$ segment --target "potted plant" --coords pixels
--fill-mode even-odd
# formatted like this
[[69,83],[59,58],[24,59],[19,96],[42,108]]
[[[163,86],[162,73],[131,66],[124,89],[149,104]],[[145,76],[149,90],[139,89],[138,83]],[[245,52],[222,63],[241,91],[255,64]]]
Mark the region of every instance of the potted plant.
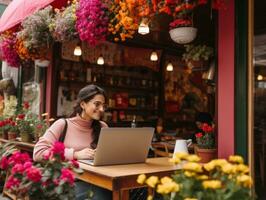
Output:
[[16,122],[11,119],[7,125],[8,127],[8,140],[14,140],[16,139],[19,132],[19,128]]
[[82,173],[82,169],[79,169],[79,165],[76,160],[67,161],[64,156],[64,152],[65,148],[63,143],[56,142],[48,153],[44,157],[44,161],[40,163],[33,163],[28,154],[24,153],[16,152],[12,154],[10,158],[6,160],[5,170],[9,170],[11,173],[6,182],[5,187],[8,190],[13,194],[15,194],[18,199],[29,199],[36,200],[34,199],[43,200],[48,199],[52,200],[61,199],[74,199],[75,195],[74,188],[75,175],[74,172],[78,173]]
[[163,12],[167,14],[172,16],[174,20],[169,24],[170,31],[169,32],[171,39],[177,43],[181,44],[185,44],[190,42],[194,40],[196,36],[197,30],[193,25],[192,16],[194,8],[198,5],[196,0],[184,0],[178,1],[168,0],[164,0],[159,3],[159,12]]
[[[251,200],[255,199],[252,189],[253,183],[252,179],[249,173],[249,169],[247,165],[243,164],[243,158],[239,156],[230,156],[228,160],[224,159],[217,159],[203,165],[199,163],[200,159],[198,156],[185,153],[176,153],[171,161],[182,166],[181,169],[177,170],[171,177],[164,177],[160,178],[155,176],[148,177],[144,174],[139,175],[137,182],[140,184],[147,184],[150,192],[155,191],[163,196],[165,200],[215,200],[213,199],[222,200],[233,200],[237,199],[246,200]],[[152,200],[154,195],[150,193],[150,196],[146,199]]]
[[213,159],[217,157],[217,152],[215,138],[214,129],[213,125],[210,125],[206,123],[203,123],[200,128],[202,131],[197,133],[196,136],[196,141],[197,145],[195,145],[195,153],[201,158],[201,162],[208,162]]
[[185,45],[185,53],[183,53],[182,58],[187,64],[188,66],[192,68],[198,66],[200,65],[196,63],[202,61],[207,61],[213,56],[214,52],[213,48],[206,45],[195,45],[191,44],[189,45]]
[[21,141],[24,142],[32,142],[34,131],[34,119],[33,119],[26,115],[21,114],[21,115],[20,119],[18,116],[17,121],[17,123],[18,125],[21,138]]

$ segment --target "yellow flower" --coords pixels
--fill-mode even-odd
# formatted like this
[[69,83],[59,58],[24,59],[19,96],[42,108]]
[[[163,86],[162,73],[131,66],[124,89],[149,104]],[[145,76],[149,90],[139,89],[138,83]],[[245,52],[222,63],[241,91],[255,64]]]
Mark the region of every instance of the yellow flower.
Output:
[[204,168],[208,171],[213,171],[211,170],[215,169],[215,163],[212,161],[208,162],[210,163],[204,164]]
[[249,172],[249,167],[243,164],[238,164],[240,165],[235,165],[234,171],[235,170],[234,172],[247,173]]
[[150,194],[147,198],[147,200],[153,200],[153,196],[151,195]]
[[192,177],[196,175],[196,173],[194,172],[186,171],[185,170],[184,175],[188,177]]
[[243,164],[244,162],[244,161],[243,157],[242,157],[238,155],[233,155],[235,156],[232,155],[230,156],[229,157],[229,161],[235,163]]
[[144,183],[146,179],[146,175],[144,174],[140,174],[142,175],[139,175],[137,179],[137,183],[141,184],[145,184]]
[[186,198],[183,200],[199,200],[196,198]]
[[246,187],[250,188],[253,184],[252,179],[250,176],[246,175],[239,175],[241,176],[237,176],[237,184],[242,185],[245,187]]
[[215,165],[215,166],[220,167],[221,167],[226,164],[228,164],[228,162],[224,159],[217,159],[213,160],[213,161]]
[[203,172],[202,167],[199,163],[191,162],[187,162],[189,163],[184,164],[183,169],[186,170],[198,172]]
[[220,180],[209,180],[207,181],[203,181],[202,184],[205,189],[209,189],[207,188],[212,189],[217,189],[221,188],[222,185]]
[[202,175],[195,177],[199,180],[208,180],[210,178],[206,175]]
[[150,177],[146,180],[146,184],[150,187],[154,188],[155,186],[158,182],[159,178],[156,176],[152,176]]
[[157,187],[157,190],[156,191],[161,194],[168,194],[172,192],[178,192],[180,190],[180,186],[176,183],[173,181],[169,182],[167,182],[163,184],[159,184]]
[[163,184],[171,182],[173,182],[173,180],[169,177],[165,177],[161,178],[161,183]]
[[223,165],[221,168],[224,173],[229,174],[233,172],[234,166],[233,168],[232,164],[228,164],[230,163]]
[[169,159],[169,162],[176,164],[179,164],[181,162],[180,158],[174,158],[176,157]]
[[178,158],[182,160],[183,159],[187,158],[189,155],[188,153],[183,152],[179,152],[174,154],[174,158]]
[[198,156],[196,155],[190,155],[186,157],[186,160],[192,162],[198,162],[202,159]]

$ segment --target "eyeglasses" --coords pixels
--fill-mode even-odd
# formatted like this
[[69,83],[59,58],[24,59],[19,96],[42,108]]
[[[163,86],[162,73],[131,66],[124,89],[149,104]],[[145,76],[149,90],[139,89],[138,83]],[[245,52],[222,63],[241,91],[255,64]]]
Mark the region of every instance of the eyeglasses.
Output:
[[99,109],[101,107],[104,109],[102,110],[107,110],[108,108],[107,104],[105,104],[99,101],[96,101],[92,102],[92,105],[93,103],[96,108],[97,109]]

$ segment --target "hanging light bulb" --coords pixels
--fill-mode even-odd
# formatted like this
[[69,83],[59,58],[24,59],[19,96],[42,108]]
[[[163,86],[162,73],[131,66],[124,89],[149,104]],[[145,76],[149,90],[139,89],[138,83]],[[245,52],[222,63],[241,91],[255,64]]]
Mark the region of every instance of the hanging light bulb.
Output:
[[263,76],[259,74],[257,77],[258,82],[259,81],[263,80]]
[[158,60],[158,56],[156,51],[153,51],[150,56],[150,60],[153,61],[157,61]]
[[104,60],[103,56],[99,56],[97,60],[97,64],[100,65],[104,65]]
[[74,55],[77,56],[81,56],[82,55],[82,51],[80,45],[77,45],[74,50]]
[[145,18],[143,19],[142,20],[138,28],[138,33],[144,35],[148,34],[150,32],[148,24],[148,20]]
[[170,61],[167,65],[166,70],[169,71],[173,71],[173,65]]

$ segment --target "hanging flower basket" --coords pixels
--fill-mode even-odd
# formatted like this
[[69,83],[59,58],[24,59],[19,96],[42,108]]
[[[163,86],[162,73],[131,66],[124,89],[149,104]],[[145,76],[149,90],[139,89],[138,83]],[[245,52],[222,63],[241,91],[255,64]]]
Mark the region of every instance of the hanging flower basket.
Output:
[[191,42],[196,38],[197,32],[197,28],[191,27],[176,27],[178,28],[171,29],[169,32],[171,39],[175,42],[179,44],[186,44]]

